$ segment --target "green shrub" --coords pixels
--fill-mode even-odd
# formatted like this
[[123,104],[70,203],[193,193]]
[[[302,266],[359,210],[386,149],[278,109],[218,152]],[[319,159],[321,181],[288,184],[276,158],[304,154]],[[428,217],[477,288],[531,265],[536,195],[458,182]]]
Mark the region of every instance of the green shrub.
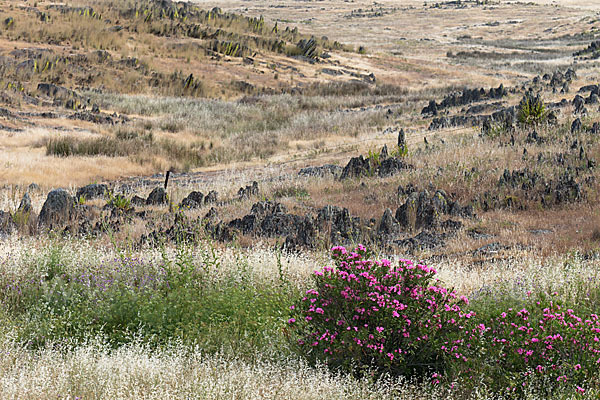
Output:
[[[518,299],[505,295],[500,297],[492,293],[472,301],[471,306],[478,313],[474,322],[485,326],[475,348],[471,352],[467,368],[456,373],[468,388],[474,382],[483,383],[498,393],[519,397],[533,386],[540,388],[540,382],[544,382],[542,389],[549,396],[553,391],[571,388],[575,392],[583,393],[584,388],[600,388],[600,380],[598,366],[600,359],[600,318],[595,312],[589,312],[584,303],[565,304],[558,296],[558,292],[548,293],[541,291],[537,293],[527,292],[526,298]],[[597,288],[587,292],[594,298],[593,292],[600,292]]]
[[539,94],[534,96],[533,92],[529,91],[523,97],[519,105],[517,116],[519,123],[526,125],[537,125],[545,121],[548,117],[548,113],[544,104]]
[[444,372],[447,363],[455,359],[460,363],[467,360],[454,344],[461,333],[463,338],[474,336],[463,329],[464,322],[475,314],[460,310],[469,301],[465,298],[458,299],[455,293],[440,286],[434,269],[405,260],[393,267],[388,260],[376,261],[368,259],[369,254],[363,246],[359,246],[353,253],[342,247],[334,247],[332,251],[336,267],[324,267],[322,271],[316,271],[314,277],[315,288],[309,290],[292,308],[292,315],[289,322],[302,354],[312,361],[322,361],[331,367],[346,370],[365,367],[374,368],[379,372],[400,375],[427,374],[431,371]]

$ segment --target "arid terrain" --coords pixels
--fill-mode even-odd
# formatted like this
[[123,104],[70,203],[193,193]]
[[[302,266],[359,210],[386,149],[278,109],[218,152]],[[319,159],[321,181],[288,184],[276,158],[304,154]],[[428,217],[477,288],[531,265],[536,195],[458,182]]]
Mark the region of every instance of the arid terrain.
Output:
[[[597,313],[600,296],[597,282],[600,242],[600,165],[600,7],[592,0],[536,1],[473,0],[439,1],[364,1],[360,0],[172,2],[167,0],[56,2],[11,1],[0,3],[0,244],[1,322],[20,328],[0,330],[0,343],[16,357],[0,367],[0,398],[13,398],[115,398],[349,398],[425,397],[500,398],[496,390],[428,388],[420,374],[370,385],[362,375],[332,375],[327,369],[315,369],[287,345],[286,311],[276,308],[310,285],[310,273],[328,263],[331,247],[365,245],[379,258],[419,260],[437,269],[443,282],[462,295],[478,298],[483,292],[521,300],[521,288],[532,286],[527,293],[560,292],[566,302],[587,293],[585,311]],[[76,274],[95,273],[121,259],[133,272],[132,282],[174,267],[202,288],[214,302],[201,306],[225,317],[212,319],[175,305],[180,317],[128,317],[125,304],[148,304],[113,297],[106,315],[88,316],[71,301],[48,300],[42,307],[19,289],[39,278],[54,288],[71,285]],[[80,381],[65,377],[48,384],[26,382],[47,356],[49,377],[64,367],[76,375],[78,351],[88,363]],[[101,369],[120,360],[146,377],[128,389]],[[253,380],[254,371],[278,369],[273,380],[294,381],[290,388],[277,393],[272,383]],[[189,378],[168,377],[153,391],[149,376],[170,365]],[[257,321],[221,305],[231,295],[238,307],[258,307]],[[590,374],[584,392],[565,390],[564,398],[599,392],[599,376]],[[225,370],[212,390],[200,375]],[[257,292],[238,292],[237,276],[245,276]],[[220,341],[214,330],[228,325],[236,332]],[[545,398],[536,385],[516,397]],[[107,390],[83,390],[85,382],[104,382]],[[69,336],[75,339],[65,354],[57,343]],[[201,321],[191,329],[182,308]],[[238,379],[248,379],[244,390],[230,387]],[[36,288],[43,300],[57,289]],[[47,316],[80,314],[90,317],[54,319]],[[319,382],[302,396],[303,381]],[[110,272],[110,282],[130,278]],[[105,319],[123,312],[122,321]],[[178,296],[187,297],[187,282]],[[265,303],[253,303],[264,294]]]

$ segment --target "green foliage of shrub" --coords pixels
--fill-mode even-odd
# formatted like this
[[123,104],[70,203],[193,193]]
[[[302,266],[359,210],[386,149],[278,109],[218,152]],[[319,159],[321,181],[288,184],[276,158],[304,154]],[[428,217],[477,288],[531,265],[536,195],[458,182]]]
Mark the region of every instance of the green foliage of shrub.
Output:
[[588,301],[567,303],[555,292],[547,293],[544,289],[537,292],[527,292],[524,298],[515,298],[490,292],[471,302],[471,307],[477,314],[476,323],[484,324],[485,328],[473,348],[467,368],[456,373],[467,387],[472,386],[472,376],[477,375],[476,381],[492,387],[496,392],[517,398],[522,395],[533,386],[542,387],[546,395],[551,395],[554,391],[570,388],[575,392],[583,393],[584,388],[600,388],[599,364],[600,360],[600,318],[597,313],[597,304],[594,312],[590,310],[590,299],[598,299],[599,288],[586,287]]
[[291,307],[291,317],[288,322],[301,354],[313,362],[322,362],[333,368],[357,372],[365,369],[392,376],[402,375],[431,382],[434,386],[446,385],[455,393],[469,397],[483,388],[504,398],[523,398],[528,393],[552,394],[570,392],[577,396],[600,389],[600,318],[597,313],[600,285],[582,284],[581,291],[585,296],[574,295],[580,300],[569,303],[555,292],[549,293],[541,287],[538,293],[528,292],[521,297],[511,295],[510,291],[484,291],[477,293],[471,302],[462,295],[459,300],[453,291],[445,289],[435,278],[435,270],[403,259],[395,266],[386,260],[372,261],[365,247],[360,246],[352,253],[339,246],[333,249],[334,266],[315,272],[313,288]]
[[539,94],[535,95],[530,91],[524,95],[519,105],[517,116],[519,123],[526,125],[537,125],[545,121],[548,116],[548,112]]
[[300,351],[312,361],[321,361],[334,368],[339,368],[346,371],[365,367],[374,368],[381,373],[410,376],[445,370],[447,363],[456,358],[461,362],[467,359],[452,345],[460,333],[465,337],[472,337],[471,333],[464,331],[464,321],[472,317],[472,313],[462,311],[466,298],[458,299],[454,291],[445,289],[435,277],[436,271],[421,264],[416,265],[405,259],[393,266],[388,260],[374,261],[368,259],[369,253],[362,245],[350,253],[344,247],[334,247],[332,251],[336,267],[326,267],[314,273],[314,289],[309,290],[292,308],[292,318],[288,321],[299,344]]

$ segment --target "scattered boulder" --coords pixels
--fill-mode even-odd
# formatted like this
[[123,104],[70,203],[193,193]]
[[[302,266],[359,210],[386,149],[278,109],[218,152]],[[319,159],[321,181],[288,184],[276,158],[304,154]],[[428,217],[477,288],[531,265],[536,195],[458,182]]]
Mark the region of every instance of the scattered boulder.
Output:
[[399,130],[397,144],[398,148],[402,148],[402,149],[406,148],[406,137],[404,129],[403,128]]
[[323,177],[329,175],[335,177],[339,177],[344,169],[339,166],[331,164],[325,164],[325,165],[313,167],[306,167],[301,169],[298,173],[299,177],[300,176]]
[[387,236],[394,235],[399,229],[399,225],[397,221],[394,217],[391,210],[388,208],[386,208],[379,224],[378,233],[379,236]]
[[92,184],[79,188],[76,194],[76,199],[85,198],[83,199],[89,200],[97,198],[103,198],[108,191],[108,186],[105,184]]
[[217,202],[217,200],[218,192],[211,190],[204,198],[204,204],[212,204]]
[[254,180],[251,185],[247,185],[246,187],[243,187],[238,190],[238,198],[241,200],[246,199],[252,196],[257,196],[259,193],[258,183]]
[[437,116],[438,114],[438,109],[437,104],[434,100],[430,100],[428,105],[422,109],[421,114],[424,115]]
[[493,255],[498,253],[502,250],[506,249],[507,247],[502,245],[498,242],[493,242],[480,247],[477,249],[473,251],[473,255],[476,256],[489,255]]
[[359,177],[364,176],[368,176],[372,175],[373,169],[369,158],[365,159],[361,154],[360,156],[351,158],[347,165],[344,168],[340,176],[340,180]]
[[162,187],[156,187],[148,196],[146,200],[146,205],[166,205],[168,202],[167,194],[164,188]]
[[433,249],[444,246],[448,234],[441,234],[433,232],[427,231],[422,231],[417,235],[411,238],[400,240],[393,241],[400,247],[404,247],[413,250]]
[[256,236],[267,237],[286,237],[284,248],[295,249],[299,247],[313,247],[316,239],[317,229],[312,217],[308,216],[300,216],[287,213],[286,207],[280,203],[268,201],[263,201],[254,204],[249,215],[233,220],[228,224],[228,228],[238,230],[245,234],[252,234]]
[[78,97],[76,93],[73,91],[64,87],[48,83],[39,83],[37,87],[38,92],[54,99],[59,99],[64,100],[69,99],[74,97]]
[[29,213],[33,210],[31,199],[28,193],[26,192],[23,196],[21,200],[18,208],[18,212],[21,213]]
[[587,113],[587,109],[585,107],[585,100],[582,96],[578,95],[576,95],[572,102],[573,107],[575,115],[576,114],[583,114]]
[[146,205],[146,199],[143,198],[137,195],[135,195],[131,198],[130,202],[132,205],[137,206],[142,206]]
[[396,219],[401,226],[409,230],[424,229],[431,229],[440,226],[442,215],[448,215],[459,216],[467,218],[473,217],[473,210],[472,206],[463,207],[457,202],[451,201],[446,193],[441,190],[436,191],[432,197],[426,189],[420,192],[414,191],[410,193],[407,200],[396,211]]
[[387,158],[380,162],[378,169],[378,175],[381,177],[385,177],[394,175],[405,169],[411,169],[412,167],[400,159],[398,158]]
[[330,234],[330,239],[332,244],[345,244],[359,241],[362,235],[362,231],[359,217],[351,216],[347,208],[328,205],[318,210],[317,215],[317,223],[321,230],[324,231],[329,230]]
[[204,194],[198,191],[192,191],[188,196],[183,199],[179,206],[180,209],[190,209],[199,208],[204,204],[203,202],[204,198]]
[[16,228],[16,224],[14,222],[13,218],[9,212],[5,212],[1,210],[0,211],[0,234],[3,235],[8,235],[12,233]]
[[576,118],[573,122],[570,130],[572,134],[573,134],[580,131],[582,128],[582,122],[580,118]]
[[55,189],[49,193],[39,215],[39,225],[51,228],[64,225],[72,219],[74,215],[74,199],[63,189]]
[[405,169],[412,169],[413,167],[405,162],[401,159],[396,157],[388,157],[387,152],[387,147],[383,148],[378,160],[370,158],[365,158],[361,155],[357,157],[352,157],[342,172],[339,179],[344,181],[344,179],[378,175],[380,177],[385,177],[393,175]]

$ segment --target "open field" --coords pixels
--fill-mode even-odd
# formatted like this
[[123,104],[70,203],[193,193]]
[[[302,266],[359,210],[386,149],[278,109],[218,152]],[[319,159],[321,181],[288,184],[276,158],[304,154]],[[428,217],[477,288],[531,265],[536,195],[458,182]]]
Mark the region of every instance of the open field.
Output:
[[[139,398],[407,399],[596,398],[600,395],[599,348],[600,182],[600,16],[596,2],[587,0],[484,1],[237,1],[206,2],[73,0],[62,3],[19,1],[0,3],[0,354],[0,398],[62,399]],[[337,245],[358,251],[346,260]],[[370,251],[364,262],[360,242]],[[413,266],[403,259],[427,264]]]

